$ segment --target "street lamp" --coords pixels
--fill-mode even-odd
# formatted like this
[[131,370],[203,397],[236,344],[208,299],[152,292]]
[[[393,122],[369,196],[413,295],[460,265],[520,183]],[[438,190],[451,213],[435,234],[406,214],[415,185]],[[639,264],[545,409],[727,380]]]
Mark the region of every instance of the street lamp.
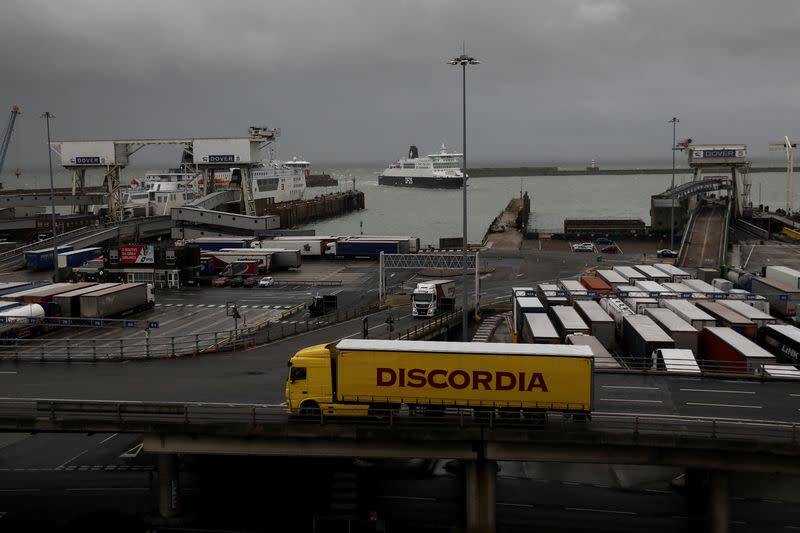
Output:
[[463,206],[462,257],[463,261],[462,284],[463,297],[462,318],[462,341],[467,342],[468,327],[467,268],[467,176],[466,149],[466,65],[476,65],[481,62],[476,59],[466,54],[464,49],[461,55],[450,60],[449,59],[448,64],[462,67],[462,178]]
[[53,278],[54,282],[59,281],[59,276],[57,262],[57,234],[56,219],[54,199],[54,185],[53,178],[52,157],[50,129],[50,119],[56,117],[47,110],[41,117],[46,119],[47,142],[48,158],[50,185],[51,215],[53,246],[53,267],[54,273]]
[[676,124],[681,121],[676,117],[674,117],[669,121],[673,126],[672,160],[672,166],[671,197],[671,211],[670,222],[671,226],[670,231],[671,238],[670,243],[670,250],[674,250],[674,210],[675,204],[674,191],[672,190],[675,186],[675,162],[676,140]]

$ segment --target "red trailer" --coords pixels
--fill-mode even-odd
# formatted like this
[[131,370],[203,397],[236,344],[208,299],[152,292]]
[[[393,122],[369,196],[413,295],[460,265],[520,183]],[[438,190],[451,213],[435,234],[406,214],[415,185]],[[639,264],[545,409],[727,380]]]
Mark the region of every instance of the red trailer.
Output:
[[756,373],[760,372],[764,364],[770,364],[775,363],[775,357],[771,354],[747,338],[728,327],[705,327],[701,333],[699,351],[705,371],[719,371],[743,373]]
[[590,291],[594,291],[598,300],[602,297],[611,294],[612,288],[608,283],[599,277],[591,276],[585,276],[580,278],[580,283]]

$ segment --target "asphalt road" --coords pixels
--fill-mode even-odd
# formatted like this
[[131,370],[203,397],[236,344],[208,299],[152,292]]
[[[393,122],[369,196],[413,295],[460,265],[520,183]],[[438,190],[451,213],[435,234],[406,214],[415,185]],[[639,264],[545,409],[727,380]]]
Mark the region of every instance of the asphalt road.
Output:
[[681,266],[688,267],[716,267],[720,249],[723,238],[722,228],[724,224],[725,207],[719,205],[705,205],[696,218],[687,242],[687,250]]

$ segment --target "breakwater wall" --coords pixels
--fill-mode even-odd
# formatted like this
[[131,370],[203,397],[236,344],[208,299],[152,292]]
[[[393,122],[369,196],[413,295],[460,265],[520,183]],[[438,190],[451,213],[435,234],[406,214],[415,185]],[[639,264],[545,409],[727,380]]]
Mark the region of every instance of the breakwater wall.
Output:
[[[468,169],[469,178],[490,177],[523,176],[581,176],[604,175],[639,175],[646,174],[663,175],[672,174],[672,168],[642,168],[610,169],[578,169],[572,170],[555,167],[500,167],[496,168],[480,168]],[[752,167],[749,173],[786,173],[786,166],[771,167]],[[675,168],[675,174],[693,174],[693,170],[688,168]],[[795,171],[800,171],[800,167],[795,167]]]
[[353,190],[322,195],[311,199],[264,206],[265,214],[280,216],[280,228],[291,228],[320,219],[330,218],[365,208],[364,192]]

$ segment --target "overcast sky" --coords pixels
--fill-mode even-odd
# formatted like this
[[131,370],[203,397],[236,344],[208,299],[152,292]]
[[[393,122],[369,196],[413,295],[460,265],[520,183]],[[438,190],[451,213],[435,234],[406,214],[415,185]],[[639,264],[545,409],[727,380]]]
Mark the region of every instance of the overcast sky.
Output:
[[[800,1],[707,0],[397,1],[225,1],[4,0],[0,6],[0,128],[4,128],[8,106],[19,103],[23,111],[7,165],[46,165],[42,111],[49,110],[57,116],[52,126],[55,139],[242,136],[254,124],[283,128],[278,147],[280,157],[302,156],[315,162],[384,162],[401,157],[412,143],[428,154],[444,142],[459,147],[461,142],[461,74],[444,61],[460,52],[460,41],[483,63],[467,72],[468,157],[473,161],[573,162],[635,160],[670,161],[671,116],[679,116],[678,136],[705,143],[747,143],[753,156],[780,158],[767,152],[767,142],[785,135],[800,136]],[[165,157],[154,150],[136,155],[139,164]]]

